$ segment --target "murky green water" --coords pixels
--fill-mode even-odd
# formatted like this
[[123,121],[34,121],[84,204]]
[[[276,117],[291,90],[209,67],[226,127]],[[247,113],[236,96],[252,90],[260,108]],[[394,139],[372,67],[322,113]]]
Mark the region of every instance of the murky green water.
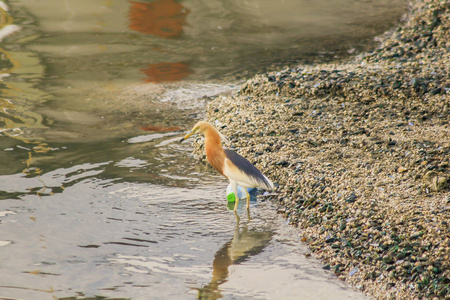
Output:
[[369,45],[372,38],[396,22],[404,9],[404,1],[227,1],[197,1],[49,0],[45,1],[18,0],[7,2],[1,14],[0,46],[0,298],[23,299],[83,299],[96,296],[134,299],[365,299],[362,295],[350,290],[321,269],[321,265],[304,255],[307,251],[299,240],[298,232],[285,225],[269,202],[261,198],[251,206],[251,221],[241,209],[240,223],[226,206],[225,189],[227,182],[208,166],[192,158],[190,143],[176,143],[182,133],[204,115],[205,106],[211,97],[235,90],[243,80],[255,73],[296,63],[332,59],[360,51]]

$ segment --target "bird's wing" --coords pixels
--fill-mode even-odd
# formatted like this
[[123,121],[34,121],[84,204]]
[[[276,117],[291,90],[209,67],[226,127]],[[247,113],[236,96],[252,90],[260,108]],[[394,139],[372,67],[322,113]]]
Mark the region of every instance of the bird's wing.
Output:
[[225,163],[223,171],[223,174],[228,178],[235,181],[240,185],[244,187],[260,187],[267,190],[273,190],[273,183],[265,176],[252,164],[246,159],[240,155],[233,151],[228,149],[224,149],[225,155]]

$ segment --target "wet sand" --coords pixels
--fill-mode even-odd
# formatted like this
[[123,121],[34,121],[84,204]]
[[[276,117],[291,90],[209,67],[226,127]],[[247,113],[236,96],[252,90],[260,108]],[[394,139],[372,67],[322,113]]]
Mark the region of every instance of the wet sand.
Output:
[[[450,298],[450,169],[450,2],[434,0],[412,2],[407,16],[399,26],[379,37],[379,47],[375,50],[339,63],[304,66],[256,76],[244,84],[236,94],[217,98],[209,104],[207,117],[230,141],[231,147],[254,163],[277,184],[276,195],[268,197],[279,206],[278,210],[299,230],[314,256],[322,259],[325,267],[355,287],[379,299]],[[197,143],[196,152],[201,155],[201,145]]]

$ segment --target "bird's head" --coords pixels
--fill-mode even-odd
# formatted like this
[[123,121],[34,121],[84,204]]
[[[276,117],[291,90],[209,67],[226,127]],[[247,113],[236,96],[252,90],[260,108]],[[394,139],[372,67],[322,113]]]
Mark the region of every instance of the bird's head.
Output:
[[214,128],[212,125],[204,121],[201,121],[197,122],[189,133],[183,137],[180,141],[181,142],[193,135],[201,133],[205,134],[204,133],[207,131]]

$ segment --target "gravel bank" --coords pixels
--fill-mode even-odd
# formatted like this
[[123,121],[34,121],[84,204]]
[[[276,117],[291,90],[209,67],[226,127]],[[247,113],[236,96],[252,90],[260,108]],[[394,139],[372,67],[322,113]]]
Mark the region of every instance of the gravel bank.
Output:
[[342,279],[379,299],[405,299],[438,298],[450,299],[450,131],[450,1],[420,0],[412,3],[407,19],[397,28],[380,37],[380,48],[342,63],[307,66],[257,76],[246,83],[237,94],[216,99],[208,106],[208,119],[219,127],[237,151],[254,163],[277,184],[277,195],[270,198],[279,205],[279,210],[294,226],[298,226],[304,240],[315,255],[324,261],[325,266]]

